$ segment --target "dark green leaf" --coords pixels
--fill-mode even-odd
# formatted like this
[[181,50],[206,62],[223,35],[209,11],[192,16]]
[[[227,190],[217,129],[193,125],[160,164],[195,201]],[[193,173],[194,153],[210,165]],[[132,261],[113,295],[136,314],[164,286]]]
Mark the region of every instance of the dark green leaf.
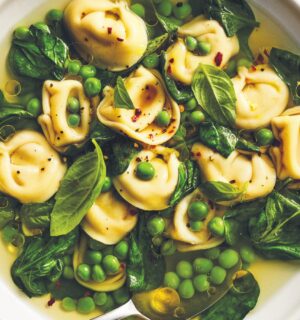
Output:
[[196,189],[200,184],[200,171],[196,163],[192,161],[189,160],[183,163],[180,163],[179,168],[179,175],[177,185],[175,190],[171,197],[169,205],[172,207],[173,206],[177,203],[186,195],[190,193]]
[[228,183],[217,181],[208,181],[201,184],[201,188],[205,195],[211,200],[217,202],[234,200],[240,197],[243,193],[243,192],[232,185]]
[[234,280],[234,285],[226,295],[218,301],[206,311],[201,314],[201,320],[242,320],[256,305],[260,292],[260,290],[257,282],[251,273],[247,273],[247,274]]
[[165,263],[164,258],[156,253],[153,246],[151,237],[146,229],[146,219],[145,214],[139,216],[139,223],[134,232],[131,233],[129,241],[129,253],[126,271],[127,271],[127,285],[132,292],[137,292],[147,290],[151,290],[160,286],[162,283],[165,271]]
[[109,128],[105,126],[100,122],[96,120],[92,122],[90,132],[90,139],[94,139],[98,142],[97,143],[101,145],[102,144],[108,142],[112,140],[116,137],[117,134],[112,130]]
[[259,152],[260,150],[260,148],[258,146],[251,142],[246,140],[246,139],[239,137],[236,146],[236,148],[241,150],[253,152]]
[[282,79],[289,87],[295,104],[296,105],[300,103],[300,56],[287,51],[275,48],[271,49],[269,61],[278,74]]
[[15,219],[19,209],[19,203],[14,199],[9,197],[2,194],[0,194],[0,230],[2,229],[8,224]]
[[214,66],[201,64],[193,76],[192,88],[194,95],[198,102],[204,110],[210,117],[214,121],[222,125],[233,127],[235,125],[236,113],[236,97],[232,82],[228,75],[222,70]]
[[237,36],[239,41],[240,49],[238,56],[240,58],[245,58],[249,60],[249,61],[253,61],[253,54],[249,46],[249,38],[253,31],[253,28],[251,27],[249,28],[245,28],[237,32]]
[[151,54],[155,52],[165,43],[169,36],[168,33],[163,34],[149,41],[148,44],[146,51],[144,55],[144,57]]
[[120,75],[117,79],[116,85],[114,91],[114,104],[116,108],[133,109],[134,109],[134,106],[132,101],[125,86],[124,82],[121,76]]
[[177,31],[178,27],[179,27],[178,24],[174,23],[174,21],[167,17],[163,16],[158,13],[156,13],[157,18],[160,23],[164,29],[167,33],[172,33],[176,31]]
[[58,300],[62,300],[66,297],[71,297],[69,298],[77,299],[81,298],[85,295],[88,290],[87,289],[83,287],[74,280],[71,280],[61,279],[57,282],[51,282],[48,286],[48,290],[53,298]]
[[32,115],[27,111],[26,111],[24,107],[17,104],[11,103],[5,100],[3,92],[0,89],[0,119],[2,119],[13,116],[17,116],[27,118],[32,118]]
[[51,214],[51,223],[50,228],[51,236],[57,236],[66,234],[75,228],[81,221],[100,193],[106,176],[106,168],[101,149],[95,141],[95,151],[82,156],[76,160],[68,170],[62,181],[59,189],[55,197],[55,204]]
[[36,296],[40,296],[45,294],[48,292],[47,283],[52,276],[60,269],[61,263],[61,258],[67,254],[71,248],[73,248],[77,240],[78,230],[75,230],[65,236],[48,238],[46,237],[31,237],[26,239],[25,245],[21,255],[17,258],[12,267],[11,272],[12,277],[16,285],[26,293],[29,297]]

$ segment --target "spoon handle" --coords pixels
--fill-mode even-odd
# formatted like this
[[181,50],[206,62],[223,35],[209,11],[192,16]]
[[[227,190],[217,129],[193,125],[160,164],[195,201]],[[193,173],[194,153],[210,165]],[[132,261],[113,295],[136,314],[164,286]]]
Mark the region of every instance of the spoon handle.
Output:
[[130,316],[134,316],[135,315],[139,317],[139,319],[150,320],[150,319],[142,315],[136,308],[131,299],[130,301],[116,309],[101,316],[91,319],[94,320],[116,320],[123,319]]

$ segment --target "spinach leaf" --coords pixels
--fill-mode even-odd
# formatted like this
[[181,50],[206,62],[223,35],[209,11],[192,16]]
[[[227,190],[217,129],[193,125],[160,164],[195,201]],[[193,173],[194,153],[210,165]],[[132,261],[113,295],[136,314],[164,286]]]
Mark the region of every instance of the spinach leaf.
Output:
[[295,259],[300,259],[300,205],[299,196],[290,191],[286,191],[280,192],[275,191],[268,197],[265,209],[261,212],[259,216],[251,219],[249,225],[250,236],[254,246],[261,253],[268,258]]
[[189,160],[183,163],[180,163],[178,171],[179,171],[179,175],[177,185],[175,190],[171,197],[169,205],[171,206],[171,207],[175,205],[186,195],[190,193],[196,189],[200,184],[200,171],[196,163],[192,161]]
[[54,205],[54,201],[52,199],[42,203],[37,203],[23,204],[20,211],[20,215],[22,223],[28,228],[31,229],[37,229],[48,228],[50,225],[50,214],[52,210]]
[[221,23],[225,30],[226,34],[230,37],[235,35],[238,31],[247,27],[253,28],[259,26],[259,24],[256,20],[252,10],[245,0],[211,0],[207,1],[206,8],[206,14],[211,18],[215,19]]
[[132,101],[125,86],[124,82],[121,76],[118,76],[116,84],[114,91],[114,104],[116,108],[133,109],[134,109],[134,106]]
[[289,86],[295,105],[300,104],[300,56],[287,51],[275,48],[271,49],[269,61],[270,63],[284,82]]
[[48,286],[48,290],[53,298],[58,300],[62,300],[66,297],[70,297],[74,299],[79,299],[83,297],[88,291],[87,289],[83,287],[78,283],[74,280],[61,279],[60,278],[58,282],[51,282]]
[[202,183],[200,187],[204,194],[211,200],[217,202],[234,200],[240,197],[243,193],[244,192],[240,190],[232,185],[228,183],[217,181],[209,181]]
[[53,279],[59,275],[62,271],[62,259],[74,246],[77,240],[78,230],[75,230],[65,236],[57,237],[33,237],[27,238],[22,253],[15,261],[11,269],[11,273],[13,280],[17,286],[21,289],[30,297],[43,295],[48,292],[47,285],[48,279]]
[[127,270],[127,284],[130,291],[135,292],[154,289],[160,286],[162,283],[165,271],[165,263],[164,258],[156,253],[152,241],[152,239],[146,229],[146,214],[139,215],[139,223],[135,230],[130,234],[129,243],[129,251],[126,272]]
[[114,131],[109,128],[105,126],[100,122],[96,120],[92,122],[91,127],[89,139],[93,139],[97,141],[97,143],[101,145],[102,144],[114,140],[117,135]]
[[211,119],[217,123],[222,125],[232,127],[235,125],[236,113],[236,97],[232,82],[228,75],[222,69],[209,65],[201,64],[194,74],[192,85],[192,89],[195,97],[198,102]]
[[30,39],[22,40],[14,39],[9,55],[9,65],[11,69],[16,75],[39,79],[41,80],[52,79],[56,79],[61,80],[64,75],[64,66],[68,56],[69,50],[67,45],[63,41],[63,40],[53,35],[49,30],[41,29],[32,25],[30,28]]
[[213,305],[208,310],[201,314],[201,320],[242,320],[255,306],[257,302],[260,292],[259,286],[252,274],[248,272],[248,273],[239,277],[234,281],[233,286],[227,294]]
[[14,220],[17,215],[19,208],[19,203],[14,199],[10,197],[0,194],[0,230],[4,228],[7,225]]
[[51,236],[57,236],[66,234],[75,228],[81,221],[100,193],[106,176],[106,169],[102,151],[98,145],[94,140],[95,151],[86,154],[77,159],[68,170],[62,181],[59,189],[55,197],[55,203],[51,213],[50,230]]
[[112,144],[111,149],[110,155],[108,163],[108,169],[109,173],[113,176],[116,176],[121,174],[125,172],[128,167],[131,160],[138,154],[141,149],[141,147],[134,142],[124,138],[120,138]]
[[168,90],[170,94],[173,98],[175,100],[179,103],[183,103],[186,102],[192,98],[193,98],[193,94],[189,87],[185,86],[182,86],[182,88],[179,88],[174,80],[168,73],[168,72],[165,67],[166,60],[165,56],[165,52],[162,52],[161,56],[162,74],[165,83]]

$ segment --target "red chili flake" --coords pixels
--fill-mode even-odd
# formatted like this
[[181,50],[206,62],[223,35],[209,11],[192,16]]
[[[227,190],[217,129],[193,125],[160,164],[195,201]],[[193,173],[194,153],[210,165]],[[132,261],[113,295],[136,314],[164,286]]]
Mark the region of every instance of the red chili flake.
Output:
[[171,134],[174,133],[174,130],[171,130],[167,133]]
[[52,296],[51,298],[47,303],[48,307],[51,307],[56,301]]
[[174,63],[174,58],[172,58],[168,61],[171,63]]
[[270,55],[268,51],[266,50],[268,49],[264,49],[264,54],[268,57],[270,57]]
[[136,110],[135,108],[135,112],[134,116],[131,117],[133,118],[131,118],[133,122],[136,122],[141,115],[142,113],[141,109],[137,108]]
[[196,154],[197,157],[200,157],[201,155],[200,151],[199,153],[198,151]]
[[167,69],[167,73],[170,74],[172,74],[172,70],[171,65],[168,65]]
[[111,34],[112,32],[112,27],[108,27],[107,30],[108,34]]
[[216,66],[220,66],[222,63],[223,58],[223,54],[220,52],[218,52],[214,60],[216,65]]
[[258,69],[253,65],[252,64],[251,69],[252,71],[256,71]]
[[118,37],[117,39],[119,42],[123,42],[125,40],[123,39]]

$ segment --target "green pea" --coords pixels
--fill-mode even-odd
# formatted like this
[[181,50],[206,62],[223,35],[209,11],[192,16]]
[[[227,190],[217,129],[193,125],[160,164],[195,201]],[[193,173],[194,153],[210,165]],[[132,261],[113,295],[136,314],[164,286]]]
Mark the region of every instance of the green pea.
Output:
[[138,3],[131,5],[130,8],[134,13],[142,18],[145,18],[145,9],[143,5]]
[[104,257],[109,255],[113,255],[114,247],[112,246],[106,246],[102,252]]
[[127,257],[129,249],[129,246],[127,242],[128,241],[122,240],[114,247],[114,255],[120,260],[125,260]]
[[209,209],[208,204],[202,201],[195,201],[191,203],[188,208],[188,215],[191,220],[197,221],[202,220],[206,218],[209,212]]
[[31,98],[27,104],[26,108],[29,113],[30,113],[35,117],[37,117],[41,112],[42,107],[41,102],[39,98]]
[[176,247],[174,241],[171,239],[168,240],[162,243],[161,250],[161,254],[165,256],[169,256],[173,255],[176,251]]
[[223,237],[225,232],[225,225],[223,219],[220,217],[215,217],[209,221],[208,226],[209,231],[215,236],[219,237]]
[[228,62],[225,72],[227,73],[229,77],[233,77],[236,74],[237,64],[236,60],[232,60]]
[[163,218],[159,216],[155,216],[148,220],[147,225],[147,229],[150,235],[153,236],[161,235],[164,232],[165,228],[165,222]]
[[187,36],[185,39],[185,43],[187,48],[189,51],[193,51],[196,50],[198,43],[197,39],[195,39],[195,38],[191,36]]
[[268,129],[264,128],[259,130],[255,133],[255,138],[258,145],[261,146],[267,146],[271,144],[274,140],[274,136],[272,131]]
[[79,113],[80,109],[80,103],[78,99],[74,97],[69,97],[67,101],[67,107],[69,112],[72,113]]
[[123,287],[113,292],[112,294],[115,301],[118,305],[122,305],[126,303],[130,298],[130,295],[128,289],[125,287]]
[[205,292],[209,289],[210,285],[210,284],[208,280],[208,276],[206,274],[202,274],[197,276],[193,279],[193,283],[195,288],[198,292]]
[[30,28],[24,27],[19,27],[15,29],[14,33],[14,37],[19,40],[28,40],[30,37],[31,33],[29,29]]
[[115,304],[113,299],[111,295],[108,295],[107,298],[107,300],[105,304],[101,306],[101,311],[105,312],[105,313],[110,311],[114,309],[115,308]]
[[198,45],[197,47],[200,53],[204,55],[208,55],[211,51],[212,50],[212,46],[211,43],[210,43],[206,41],[198,41]]
[[199,110],[195,110],[197,111],[193,111],[190,115],[190,122],[194,125],[198,125],[204,121],[205,120],[205,116],[203,112]]
[[193,268],[195,272],[195,273],[199,274],[208,274],[211,270],[213,267],[213,262],[210,260],[206,258],[196,258],[193,262]]
[[86,79],[84,83],[84,87],[86,95],[89,97],[94,97],[100,94],[101,88],[101,81],[98,79],[94,77],[89,77],[91,78]]
[[177,4],[173,6],[173,12],[174,16],[178,19],[183,20],[190,16],[192,11],[190,4],[181,2],[178,2]]
[[80,68],[79,74],[83,79],[87,79],[90,78],[95,77],[97,72],[96,68],[92,65],[85,65]]
[[103,184],[101,192],[105,193],[106,192],[110,191],[110,190],[112,187],[112,179],[110,177],[106,176],[104,182],[104,184]]
[[179,294],[182,299],[190,299],[194,296],[195,292],[194,285],[193,287],[193,282],[189,279],[185,279],[179,284],[178,291]]
[[198,232],[202,230],[204,226],[204,223],[201,221],[191,221],[189,222],[190,228],[193,232]]
[[164,286],[171,288],[173,288],[175,290],[177,289],[180,283],[180,279],[176,273],[174,272],[167,272],[164,277]]
[[100,265],[94,265],[92,268],[92,279],[96,282],[100,283],[104,281],[106,279],[106,275],[104,271]]
[[80,61],[78,60],[71,60],[73,61],[69,61],[67,68],[68,73],[71,75],[78,75],[81,69],[81,65],[82,65]]
[[93,296],[94,301],[97,306],[101,306],[106,304],[108,299],[108,297],[107,293],[103,292],[96,292]]
[[218,285],[220,285],[225,281],[227,273],[225,269],[219,266],[214,266],[211,271],[210,274],[210,280],[213,284]]
[[106,273],[112,275],[118,273],[118,272],[120,269],[120,263],[117,257],[116,257],[112,255],[108,255],[104,257],[103,262],[103,267]]
[[204,256],[209,259],[214,260],[218,258],[220,254],[221,250],[220,249],[216,247],[217,248],[212,248],[205,251],[204,252]]
[[66,279],[70,280],[74,279],[74,272],[72,267],[70,266],[65,266],[63,272],[63,277]]
[[91,267],[89,265],[85,264],[80,264],[77,268],[76,272],[79,278],[82,280],[86,282],[90,281],[91,275]]
[[162,15],[166,17],[170,16],[172,12],[172,3],[168,0],[162,0],[159,4],[157,8],[157,12]]
[[159,64],[159,55],[157,53],[153,53],[148,55],[143,59],[143,61],[142,62],[145,67],[151,69],[152,69],[156,68]]
[[242,246],[240,249],[240,255],[243,261],[244,262],[250,264],[254,262],[255,260],[255,254],[252,248],[248,246]]
[[91,265],[98,264],[102,261],[102,253],[98,251],[91,250],[87,250],[89,251],[86,251],[84,259],[85,263],[86,263]]
[[61,306],[63,310],[68,312],[73,311],[77,310],[76,309],[76,301],[73,299],[69,297],[66,297],[62,300],[61,305]]
[[162,111],[160,111],[157,116],[155,120],[157,125],[161,127],[166,127],[170,124],[171,118],[168,112],[169,111],[164,110]]
[[218,259],[220,266],[226,269],[229,269],[235,266],[239,261],[239,256],[237,252],[235,250],[231,249],[227,249],[222,252],[221,253]]
[[72,265],[72,257],[69,255],[63,257],[63,262],[65,266],[69,266]]
[[192,111],[196,108],[198,104],[196,99],[195,98],[191,98],[191,99],[187,101],[185,105],[185,109],[188,111]]
[[77,309],[78,312],[82,314],[88,314],[94,311],[96,307],[95,303],[92,297],[83,297],[78,300]]
[[45,32],[50,33],[50,30],[48,26],[43,22],[38,22],[34,24],[33,25],[33,26],[40,30]]
[[88,245],[90,249],[95,250],[101,250],[105,248],[106,246],[106,245],[102,243],[91,238],[89,238]]
[[183,260],[182,260],[178,262],[176,266],[176,272],[179,276],[180,277],[184,279],[188,279],[192,278],[193,274],[193,268],[191,263],[187,261]]
[[155,174],[155,169],[153,165],[149,162],[141,162],[137,165],[136,170],[136,174],[139,179],[147,181],[152,180]]
[[67,120],[69,127],[70,127],[74,128],[79,126],[81,118],[80,117],[78,114],[69,114],[67,118]]
[[243,66],[244,67],[248,68],[249,69],[252,65],[252,61],[249,60],[244,58],[242,58],[237,61],[237,66],[238,68]]
[[47,14],[46,18],[48,22],[58,22],[62,20],[63,18],[63,11],[58,9],[54,9],[50,10]]

